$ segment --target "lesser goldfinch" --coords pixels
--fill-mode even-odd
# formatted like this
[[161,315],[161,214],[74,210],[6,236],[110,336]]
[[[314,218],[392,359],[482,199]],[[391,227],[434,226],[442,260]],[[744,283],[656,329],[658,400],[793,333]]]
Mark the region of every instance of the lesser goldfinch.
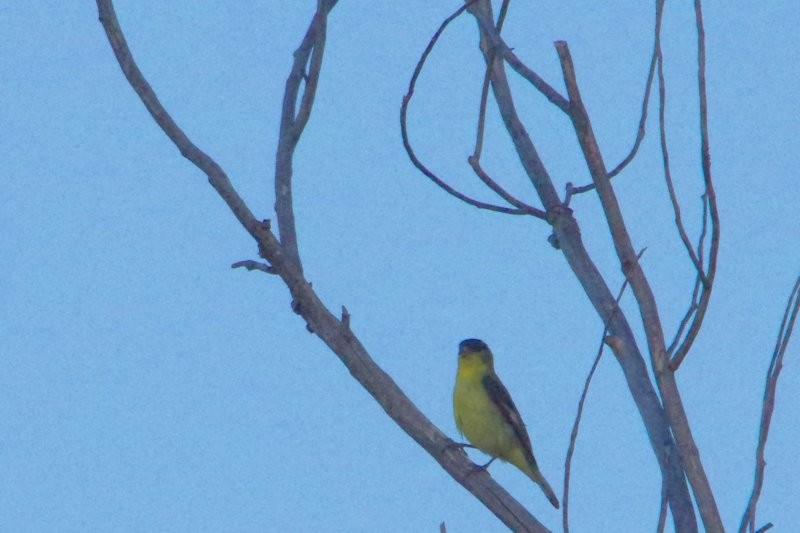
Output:
[[533,454],[530,439],[520,415],[507,390],[494,371],[493,356],[489,348],[483,341],[476,339],[466,339],[459,344],[458,367],[453,397],[456,426],[471,444],[493,459],[499,458],[514,465],[539,485],[552,505],[559,509],[559,501],[548,483],[540,472]]

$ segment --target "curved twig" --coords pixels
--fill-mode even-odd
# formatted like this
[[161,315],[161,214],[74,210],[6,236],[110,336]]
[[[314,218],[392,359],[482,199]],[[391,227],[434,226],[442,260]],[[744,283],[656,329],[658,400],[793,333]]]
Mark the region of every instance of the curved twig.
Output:
[[407,125],[408,106],[413,96],[417,80],[427,59],[441,35],[448,25],[478,0],[470,0],[445,19],[431,38],[419,60],[412,75],[407,92],[402,99],[400,119],[402,141],[405,149],[412,163],[421,172],[438,186],[459,200],[479,208],[507,214],[522,215],[536,215],[535,208],[510,208],[480,201],[465,195],[448,184],[427,168],[417,157],[410,142]]
[[[705,281],[702,288],[696,312],[683,341],[676,351],[669,364],[671,369],[677,369],[685,358],[701,328],[709,304],[716,272],[719,248],[720,230],[720,221],[715,191],[711,171],[710,143],[708,129],[708,108],[706,82],[705,76],[706,70],[705,37],[701,0],[695,0],[695,14],[698,37],[698,84],[701,142],[701,163],[705,188],[704,200],[707,204],[710,218],[711,238],[709,248],[708,264],[706,268]],[[699,247],[701,253],[705,226],[704,226]]]
[[[754,481],[751,495],[740,525],[739,533],[744,533],[748,528],[752,532],[755,526],[756,509],[763,485],[766,464],[765,457],[765,449],[775,402],[777,383],[781,372],[784,355],[791,337],[800,307],[800,277],[798,277],[788,300],[779,330],[778,336],[767,373],[763,401],[756,456]],[[770,524],[763,527],[758,531],[766,530]]]
[[[494,62],[491,81],[495,100],[505,127],[524,168],[534,186],[547,213],[555,238],[569,265],[601,319],[605,322],[614,308],[614,297],[583,244],[579,227],[570,210],[562,205],[551,179],[516,111],[504,67],[506,63]],[[611,335],[619,337],[623,340],[623,352],[618,359],[633,399],[639,411],[653,451],[668,487],[668,495],[674,523],[678,531],[696,531],[697,527],[690,496],[681,462],[661,403],[650,380],[647,369],[630,326],[623,313],[619,313],[609,321]],[[481,0],[471,11],[477,20],[481,34],[481,48],[487,65],[491,57],[486,33],[493,27],[492,7],[489,0]]]
[[724,531],[718,508],[691,431],[673,373],[668,366],[664,335],[654,295],[647,279],[635,258],[635,254],[627,228],[613,188],[607,176],[605,165],[586,110],[583,105],[569,49],[565,41],[557,41],[556,47],[561,63],[570,101],[570,117],[577,135],[606,217],[620,264],[629,280],[641,314],[656,380],[686,476],[692,487],[706,530],[715,533]]
[[[562,498],[562,522],[564,533],[569,533],[569,486],[571,475],[571,463],[578,435],[579,428],[583,413],[584,406],[593,376],[598,366],[606,344],[614,344],[606,338],[609,328],[609,323],[617,313],[619,308],[619,303],[628,285],[628,280],[625,279],[619,291],[615,300],[615,307],[609,318],[605,323],[597,353],[586,379],[579,401],[576,415],[570,436],[570,440],[565,461],[564,491]],[[640,259],[646,249],[642,249],[637,258]]]
[[[294,309],[307,322],[307,327],[322,339],[340,359],[357,381],[366,389],[393,420],[422,447],[458,482],[473,494],[511,529],[544,533],[548,530],[486,473],[475,473],[472,463],[463,452],[449,447],[451,440],[425,417],[396,384],[374,361],[350,328],[349,313],[343,310],[341,320],[333,315],[321,301],[298,267],[272,232],[268,223],[257,220],[233,187],[227,176],[217,163],[193,144],[161,105],[152,89],[136,66],[119,25],[111,0],[96,0],[100,20],[119,63],[129,82],[157,123],[179,149],[181,153],[207,175],[209,181],[257,243],[261,256],[269,262],[269,267],[283,279],[292,296]],[[319,9],[331,9],[337,0],[320,0]]]
[[[636,137],[633,145],[630,151],[624,159],[612,170],[608,174],[609,179],[613,178],[621,172],[635,157],[645,136],[646,130],[646,123],[648,115],[649,100],[656,70],[657,52],[660,48],[661,30],[665,0],[658,0],[656,3],[656,12],[654,34],[654,44],[649,67],[641,109],[640,118]],[[594,182],[583,186],[575,187],[569,183],[567,185],[567,197],[564,204],[569,205],[569,199],[571,196],[587,192],[595,188]]]
[[484,171],[479,161],[476,157],[470,156],[467,161],[478,177],[491,189],[510,204],[514,206],[524,213],[546,221],[547,216],[545,212],[541,210],[522,202],[508,192],[503,188]]

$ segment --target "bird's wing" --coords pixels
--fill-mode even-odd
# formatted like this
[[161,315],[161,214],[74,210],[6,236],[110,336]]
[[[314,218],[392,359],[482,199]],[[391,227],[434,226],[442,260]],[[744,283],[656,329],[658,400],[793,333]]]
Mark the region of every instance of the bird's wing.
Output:
[[504,419],[510,424],[514,431],[516,436],[526,453],[527,458],[530,464],[535,467],[536,463],[533,455],[531,443],[524,423],[509,393],[497,376],[490,373],[483,377],[482,383],[487,393],[493,404],[497,406]]

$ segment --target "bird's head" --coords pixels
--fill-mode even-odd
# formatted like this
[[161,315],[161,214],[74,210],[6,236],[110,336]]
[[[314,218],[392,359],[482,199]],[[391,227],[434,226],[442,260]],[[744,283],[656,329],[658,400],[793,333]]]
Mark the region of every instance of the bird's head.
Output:
[[464,364],[473,365],[481,364],[493,369],[493,355],[487,344],[481,340],[477,339],[465,339],[459,345],[459,366]]

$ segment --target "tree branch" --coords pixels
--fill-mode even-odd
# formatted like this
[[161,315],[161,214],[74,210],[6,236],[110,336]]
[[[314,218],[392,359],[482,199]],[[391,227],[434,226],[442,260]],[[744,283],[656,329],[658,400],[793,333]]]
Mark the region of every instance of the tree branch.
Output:
[[[413,165],[438,186],[461,201],[478,208],[507,214],[522,215],[530,215],[541,217],[542,211],[517,201],[516,207],[512,208],[491,204],[474,199],[464,194],[452,187],[427,168],[417,157],[412,147],[408,133],[407,121],[408,107],[413,97],[417,81],[427,59],[441,35],[447,26],[477,0],[470,0],[446,18],[431,38],[415,68],[414,72],[409,83],[409,87],[402,100],[400,117],[401,133],[404,147]],[[499,188],[497,184],[493,182]]]
[[651,445],[667,484],[673,519],[678,531],[697,531],[693,509],[681,466],[663,409],[650,381],[647,369],[627,320],[622,313],[612,314],[615,308],[614,297],[584,247],[578,226],[570,209],[562,206],[551,180],[516,112],[502,63],[492,62],[489,36],[497,32],[493,26],[490,1],[482,0],[469,9],[478,22],[481,35],[481,49],[487,64],[492,64],[492,89],[503,121],[522,163],[544,206],[560,248],[602,321],[608,324],[610,334],[623,340],[624,349],[618,359],[650,440]]
[[[633,160],[645,136],[646,130],[646,123],[648,114],[649,100],[656,69],[657,53],[660,49],[661,27],[662,27],[663,11],[665,0],[657,0],[656,7],[653,50],[643,97],[639,123],[635,140],[633,145],[627,156],[612,170],[608,174],[608,178],[611,179],[617,175]],[[578,187],[574,187],[571,183],[567,183],[567,197],[587,192],[595,188],[594,182],[586,185]],[[565,201],[567,205],[570,203]]]
[[[302,272],[302,265],[299,254],[293,208],[292,185],[292,163],[294,151],[310,116],[319,79],[326,40],[327,15],[336,4],[336,0],[325,2],[320,0],[318,8],[300,45],[294,53],[294,61],[286,83],[282,108],[278,147],[276,157],[274,182],[276,199],[275,208],[280,240],[290,261]],[[299,109],[295,112],[300,86],[305,80],[305,89],[301,97]],[[309,72],[304,72],[309,63]]]
[[781,372],[784,355],[790,340],[800,307],[800,277],[798,277],[788,300],[784,313],[775,347],[771,359],[766,378],[758,440],[756,452],[755,471],[753,488],[739,528],[739,533],[744,533],[748,528],[752,532],[755,527],[756,508],[762,489],[766,467],[765,452],[775,401],[778,380]]
[[[309,328],[334,351],[353,376],[375,399],[392,419],[417,442],[458,482],[473,494],[512,530],[544,533],[549,531],[485,472],[474,472],[474,466],[463,452],[448,445],[452,441],[425,417],[389,376],[377,365],[351,330],[349,314],[344,309],[341,320],[335,317],[320,300],[299,267],[297,254],[289,254],[271,231],[268,223],[257,220],[233,187],[227,176],[217,163],[193,144],[175,123],[160,103],[152,89],[136,65],[118,23],[111,0],[96,0],[100,19],[118,61],[130,84],[158,124],[186,158],[206,174],[213,187],[233,211],[239,221],[257,242],[261,256],[269,261],[267,268],[282,278],[292,295],[294,308],[305,320]],[[320,10],[327,13],[335,4],[336,0],[320,0]],[[241,266],[254,266],[244,261]],[[319,20],[319,10],[314,19]]]
[[[720,223],[718,209],[711,171],[710,143],[708,129],[708,106],[705,74],[706,70],[705,47],[705,34],[702,13],[702,5],[701,0],[694,0],[695,16],[698,35],[698,82],[701,146],[701,163],[705,188],[704,201],[706,202],[710,218],[711,238],[706,276],[707,282],[703,284],[699,301],[693,320],[682,343],[670,361],[670,368],[677,369],[685,358],[689,351],[702,325],[709,304],[716,272],[719,247],[720,231]],[[702,252],[703,238],[705,234],[705,216],[704,227],[698,247],[700,253]]]
[[621,266],[629,280],[639,308],[647,339],[654,371],[665,410],[677,444],[682,464],[693,490],[701,516],[707,531],[716,533],[725,531],[687,419],[672,371],[668,369],[663,331],[652,291],[642,269],[638,262],[615,194],[608,178],[602,156],[581,98],[570,53],[566,42],[559,40],[556,44],[570,101],[570,116],[604,211]]
[[[562,500],[563,505],[562,514],[562,522],[564,533],[569,533],[569,487],[571,475],[571,464],[577,440],[579,428],[583,413],[585,403],[593,376],[598,366],[606,344],[613,345],[617,345],[618,341],[610,340],[606,336],[609,329],[608,323],[605,323],[597,353],[586,379],[579,401],[576,416],[570,436],[570,440],[565,460],[564,490]],[[611,314],[612,319],[619,309],[619,303],[628,285],[628,281],[626,278],[619,291],[615,300],[616,307]],[[643,249],[638,256],[640,259],[645,250]],[[616,352],[624,351],[618,346]]]

